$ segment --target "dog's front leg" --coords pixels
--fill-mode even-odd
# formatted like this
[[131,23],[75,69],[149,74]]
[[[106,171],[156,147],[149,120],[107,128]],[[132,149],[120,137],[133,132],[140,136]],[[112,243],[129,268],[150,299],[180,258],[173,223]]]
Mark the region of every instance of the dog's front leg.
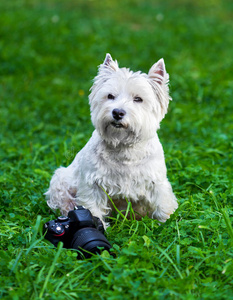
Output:
[[96,183],[90,184],[86,184],[82,183],[84,184],[80,184],[80,188],[78,190],[76,196],[76,201],[77,205],[81,205],[90,210],[93,216],[98,217],[103,223],[105,228],[109,225],[105,222],[105,218],[111,208],[108,205],[108,200],[107,196],[103,190]]
[[172,190],[172,189],[171,185],[167,179],[163,182],[158,184],[155,184],[153,195],[153,201],[155,205],[156,208],[152,214],[152,218],[156,218],[158,221],[162,222],[166,222],[167,219],[169,219],[171,214],[177,209],[178,205],[177,200]]

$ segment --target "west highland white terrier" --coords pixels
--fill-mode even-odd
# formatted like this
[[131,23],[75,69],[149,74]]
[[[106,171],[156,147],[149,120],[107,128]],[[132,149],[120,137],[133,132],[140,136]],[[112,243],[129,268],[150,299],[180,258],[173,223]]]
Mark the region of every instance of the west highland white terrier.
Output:
[[165,68],[164,60],[161,59],[151,67],[148,74],[134,72],[126,68],[119,68],[117,61],[113,61],[111,55],[107,54],[104,62],[100,66],[89,96],[92,123],[95,128],[91,138],[85,146],[76,156],[74,160],[67,168],[61,167],[56,170],[51,180],[49,189],[46,194],[48,205],[53,209],[60,209],[61,213],[65,215],[77,205],[81,205],[90,210],[93,215],[100,218],[106,227],[105,218],[113,208],[108,196],[113,200],[115,206],[120,210],[127,210],[127,200],[131,202],[134,210],[140,216],[147,215],[162,222],[166,221],[178,206],[176,197],[173,193],[171,185],[168,181],[163,149],[157,134],[161,121],[166,114],[170,98],[168,86],[169,76]]

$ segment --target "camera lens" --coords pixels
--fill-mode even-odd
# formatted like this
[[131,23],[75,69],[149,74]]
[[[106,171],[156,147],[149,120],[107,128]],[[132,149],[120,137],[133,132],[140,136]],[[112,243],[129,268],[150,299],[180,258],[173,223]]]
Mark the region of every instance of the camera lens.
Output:
[[82,228],[75,233],[73,239],[71,243],[71,248],[81,250],[85,257],[87,258],[91,257],[91,254],[87,252],[96,253],[100,253],[101,250],[98,248],[102,248],[105,250],[109,250],[111,247],[111,245],[103,234],[95,228]]

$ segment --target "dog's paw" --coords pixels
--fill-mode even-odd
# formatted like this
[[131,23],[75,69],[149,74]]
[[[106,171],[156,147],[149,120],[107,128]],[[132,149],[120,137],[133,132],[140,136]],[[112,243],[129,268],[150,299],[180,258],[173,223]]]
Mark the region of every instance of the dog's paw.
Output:
[[157,207],[157,209],[153,212],[152,217],[153,219],[157,219],[159,222],[164,223],[170,218],[171,214],[173,214],[175,211],[175,209],[171,211],[168,212],[163,209],[159,207]]

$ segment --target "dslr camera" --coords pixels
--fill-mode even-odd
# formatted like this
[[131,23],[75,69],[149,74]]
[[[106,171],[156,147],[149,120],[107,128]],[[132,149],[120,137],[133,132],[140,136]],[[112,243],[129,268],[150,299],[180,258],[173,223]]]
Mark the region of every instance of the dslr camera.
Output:
[[59,241],[63,242],[63,247],[66,248],[79,250],[78,258],[82,258],[81,252],[85,258],[89,258],[92,254],[96,253],[100,253],[101,249],[110,251],[111,245],[108,241],[104,235],[104,229],[103,224],[100,219],[96,217],[91,214],[90,210],[86,209],[82,206],[78,206],[73,210],[69,211],[68,217],[64,216],[60,216],[55,220],[49,221],[44,225],[44,229],[46,233],[45,238],[57,247]]

